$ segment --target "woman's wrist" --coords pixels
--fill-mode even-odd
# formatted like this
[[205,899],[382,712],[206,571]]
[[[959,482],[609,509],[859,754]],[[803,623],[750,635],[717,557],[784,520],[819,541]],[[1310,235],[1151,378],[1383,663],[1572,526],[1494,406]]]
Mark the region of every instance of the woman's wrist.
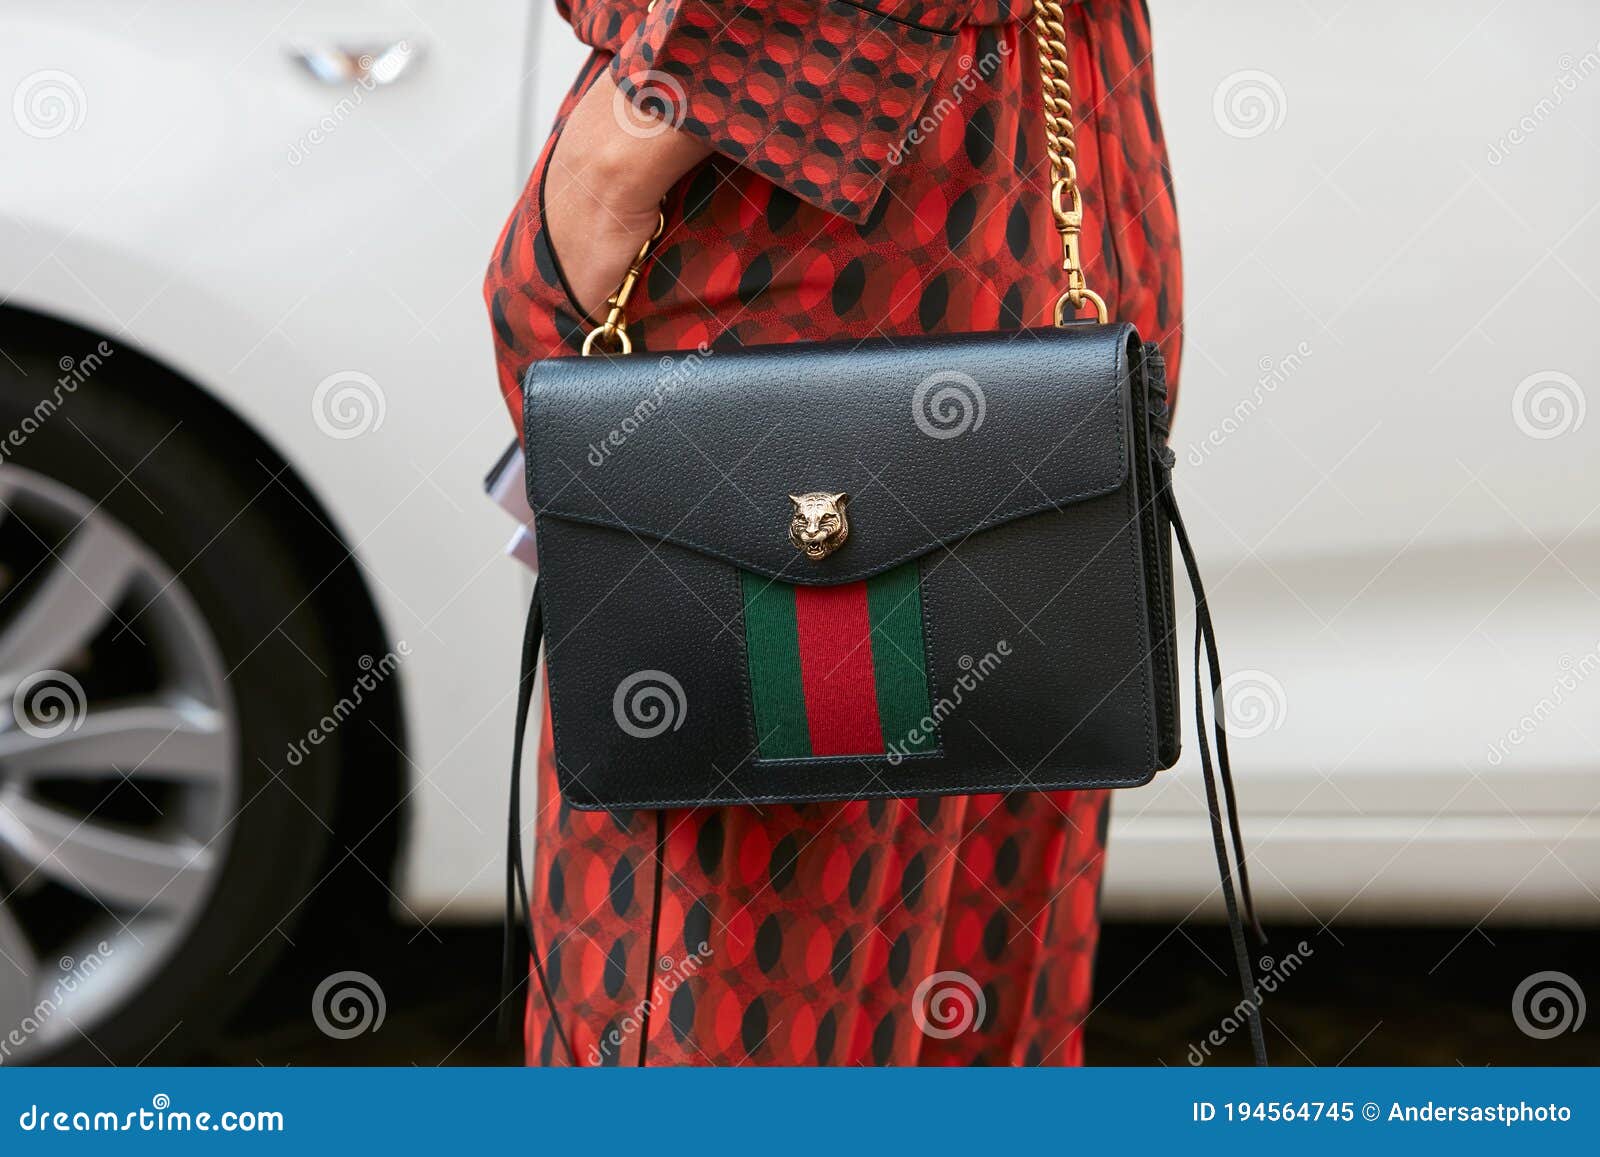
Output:
[[592,321],[656,227],[659,204],[673,185],[711,151],[696,138],[634,109],[604,71],[572,111],[557,142],[545,179],[545,224],[573,295]]
[[709,147],[692,135],[663,124],[659,130],[651,135],[636,138],[620,131],[608,138],[599,161],[602,172],[606,173],[619,200],[630,206],[656,205],[671,187],[710,153]]
[[565,134],[566,159],[576,157],[592,195],[621,214],[631,214],[654,209],[668,190],[712,151],[704,142],[649,113],[639,111],[626,99],[608,73],[602,73],[575,109]]

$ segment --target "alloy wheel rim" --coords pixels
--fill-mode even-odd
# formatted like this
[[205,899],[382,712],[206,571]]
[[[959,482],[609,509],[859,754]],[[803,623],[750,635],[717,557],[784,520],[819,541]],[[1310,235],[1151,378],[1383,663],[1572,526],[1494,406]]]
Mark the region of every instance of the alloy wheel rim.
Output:
[[94,501],[70,487],[26,468],[0,464],[0,1063],[39,1055],[82,1035],[93,1042],[96,1027],[137,993],[174,953],[208,901],[227,858],[229,830],[239,795],[238,719],[221,650],[182,581],[153,550]]

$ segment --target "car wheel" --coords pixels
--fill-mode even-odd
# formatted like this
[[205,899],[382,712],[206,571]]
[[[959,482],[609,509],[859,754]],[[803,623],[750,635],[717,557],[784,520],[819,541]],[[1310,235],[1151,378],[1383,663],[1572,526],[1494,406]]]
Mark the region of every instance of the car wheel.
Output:
[[307,574],[286,497],[271,468],[217,439],[215,426],[179,412],[108,356],[68,392],[53,359],[20,357],[0,364],[0,886],[0,1062],[136,1063],[211,1034],[260,980],[324,873],[339,785],[338,744],[303,742],[341,697],[330,681],[335,650],[309,596],[320,576]]

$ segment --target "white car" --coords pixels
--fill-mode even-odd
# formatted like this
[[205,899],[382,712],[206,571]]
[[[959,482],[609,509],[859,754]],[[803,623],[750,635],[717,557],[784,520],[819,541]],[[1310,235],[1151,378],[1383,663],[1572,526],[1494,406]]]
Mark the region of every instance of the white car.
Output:
[[[10,0],[0,23],[0,355],[0,729],[0,1059],[142,1057],[168,1037],[205,1032],[258,981],[317,892],[352,870],[381,879],[397,916],[415,922],[496,919],[516,655],[528,573],[501,553],[513,524],[481,494],[481,477],[509,440],[479,287],[494,240],[581,53],[547,0],[257,2]],[[1555,62],[1600,40],[1590,7],[1550,2],[1546,20],[1495,9],[1472,31],[1444,0],[1397,6],[1359,0],[1334,15],[1251,0],[1222,13],[1165,0],[1154,5],[1167,121],[1188,246],[1189,333],[1175,450],[1220,625],[1248,842],[1260,906],[1283,919],[1594,920],[1600,883],[1596,764],[1600,761],[1600,421],[1583,417],[1598,382],[1593,92],[1564,90]],[[1217,902],[1196,768],[1188,763],[1116,801],[1108,911],[1178,919]]]

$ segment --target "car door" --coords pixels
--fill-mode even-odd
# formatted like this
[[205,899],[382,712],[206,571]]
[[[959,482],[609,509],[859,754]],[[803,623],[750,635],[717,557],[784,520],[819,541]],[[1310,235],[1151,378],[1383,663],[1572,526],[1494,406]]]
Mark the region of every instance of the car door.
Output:
[[[104,814],[61,824],[57,810],[6,808],[0,940],[29,961],[19,981],[48,989],[59,906],[19,923],[19,880],[83,893],[86,944],[103,918],[116,966],[98,969],[74,1017],[60,1016],[114,1055],[139,1055],[184,1017],[172,1006],[191,997],[224,1008],[322,886],[322,854],[336,842],[359,850],[386,903],[419,922],[449,907],[494,911],[501,853],[487,834],[501,823],[523,576],[499,554],[510,524],[482,498],[479,480],[513,432],[497,392],[479,284],[497,233],[521,185],[527,162],[533,0],[331,0],[210,3],[15,0],[0,11],[0,80],[10,114],[0,127],[0,289],[6,392],[20,394],[95,369],[47,411],[29,411],[27,446],[7,443],[4,468],[29,466],[28,486],[71,534],[71,511],[98,518],[162,589],[199,612],[194,638],[219,644],[178,674],[204,670],[217,764],[202,768],[233,802],[211,832],[175,831],[168,845],[112,827]],[[169,861],[185,887],[164,887],[152,871],[143,901],[127,871]],[[276,811],[254,803],[252,777],[301,798]],[[289,711],[270,742],[254,742],[253,710]],[[139,936],[130,913],[161,917],[170,936]],[[365,823],[333,840],[336,816],[355,804]],[[4,735],[8,759],[39,737],[14,726]],[[119,448],[118,436],[147,427],[173,436]],[[92,486],[67,474],[116,468],[110,483]],[[86,677],[88,718],[106,718]],[[243,527],[262,545],[233,552]],[[183,538],[215,515],[215,534]],[[0,983],[25,1008],[29,992]]]

